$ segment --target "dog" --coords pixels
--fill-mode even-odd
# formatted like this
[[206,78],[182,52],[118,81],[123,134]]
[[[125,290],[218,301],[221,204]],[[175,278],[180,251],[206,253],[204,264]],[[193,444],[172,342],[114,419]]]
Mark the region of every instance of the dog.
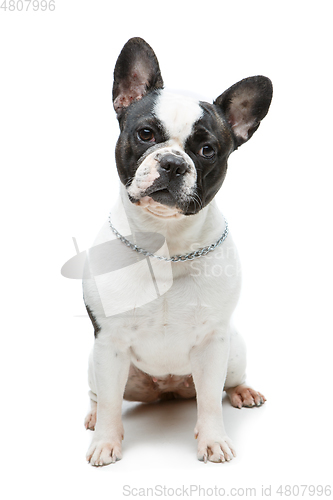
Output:
[[[197,458],[205,462],[228,462],[237,454],[225,430],[222,414],[222,395],[225,390],[235,408],[259,406],[266,401],[265,396],[245,384],[246,356],[244,342],[233,325],[232,318],[239,296],[241,280],[238,255],[224,219],[214,199],[225,178],[228,156],[251,137],[268,111],[272,97],[272,82],[263,76],[245,78],[225,91],[211,104],[180,93],[171,93],[165,90],[158,61],[152,48],[141,38],[132,38],[124,46],[117,60],[114,72],[113,104],[121,128],[115,154],[120,183],[120,195],[108,221],[102,228],[94,244],[117,243],[117,251],[111,255],[106,249],[99,257],[105,266],[129,254],[133,260],[97,276],[92,272],[83,282],[84,301],[95,332],[94,347],[89,360],[89,378],[91,409],[85,419],[85,427],[95,431],[86,458],[91,465],[100,466],[114,463],[122,457],[121,447],[124,431],[121,416],[122,400],[149,402],[171,398],[197,398],[197,422],[194,432],[198,445]],[[135,242],[135,235],[140,235],[142,246]],[[88,257],[87,267],[94,267]]]

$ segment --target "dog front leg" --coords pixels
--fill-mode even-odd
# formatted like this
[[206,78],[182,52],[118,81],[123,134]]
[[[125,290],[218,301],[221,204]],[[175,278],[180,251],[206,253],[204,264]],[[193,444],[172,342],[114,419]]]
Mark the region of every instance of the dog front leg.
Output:
[[124,391],[128,376],[130,363],[130,357],[128,351],[121,351],[115,347],[107,336],[103,338],[103,333],[101,332],[95,342],[93,353],[94,373],[97,392],[97,419],[93,438],[86,457],[88,461],[91,465],[100,466],[109,464],[121,459],[121,444],[124,432],[121,417],[122,403]]
[[198,440],[198,459],[204,461],[221,462],[230,461],[235,455],[232,444],[225,431],[222,415],[222,396],[224,383],[226,378],[230,339],[226,330],[225,335],[223,332],[215,333],[201,344],[193,348],[190,355],[191,359],[192,373],[197,395],[197,423],[195,429],[195,436]]

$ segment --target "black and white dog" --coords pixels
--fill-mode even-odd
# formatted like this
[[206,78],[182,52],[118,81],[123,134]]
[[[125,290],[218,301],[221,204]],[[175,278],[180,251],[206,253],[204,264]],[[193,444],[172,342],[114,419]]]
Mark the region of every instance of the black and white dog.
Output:
[[[84,300],[95,329],[95,342],[89,365],[89,377],[91,409],[85,420],[86,429],[95,430],[86,458],[93,465],[107,465],[121,458],[121,445],[124,433],[121,416],[122,400],[149,402],[172,397],[197,398],[197,422],[194,433],[198,440],[198,460],[217,462],[230,461],[236,454],[224,428],[221,403],[223,390],[227,392],[232,405],[238,408],[262,405],[266,399],[262,394],[245,385],[246,356],[243,340],[232,325],[232,317],[240,292],[240,277],[238,257],[225,220],[213,199],[225,179],[228,156],[252,136],[267,113],[272,97],[272,85],[268,78],[261,76],[247,78],[234,85],[218,97],[213,104],[165,91],[157,59],[151,47],[141,38],[133,38],[127,42],[119,56],[114,72],[113,103],[121,127],[116,149],[116,162],[121,184],[119,200],[96,240],[95,245],[111,242],[119,244],[113,257],[106,249],[101,258],[107,268],[108,260],[130,255],[134,258],[102,274],[94,273],[84,281]],[[158,245],[150,235],[159,235]],[[135,235],[141,235],[140,246]]]

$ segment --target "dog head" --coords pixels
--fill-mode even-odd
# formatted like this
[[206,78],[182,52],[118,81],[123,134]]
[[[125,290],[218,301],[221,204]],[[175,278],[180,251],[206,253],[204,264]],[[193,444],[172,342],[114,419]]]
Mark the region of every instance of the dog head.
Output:
[[165,91],[158,61],[151,47],[141,38],[132,38],[126,43],[119,56],[114,70],[113,99],[114,107],[119,121],[120,133],[116,148],[116,163],[121,182],[125,185],[130,201],[161,217],[175,217],[192,215],[198,212],[212,200],[220,188],[226,175],[228,158],[231,153],[250,138],[257,129],[268,111],[272,96],[272,84],[268,78],[261,76],[247,78],[237,83],[219,96],[212,104]]

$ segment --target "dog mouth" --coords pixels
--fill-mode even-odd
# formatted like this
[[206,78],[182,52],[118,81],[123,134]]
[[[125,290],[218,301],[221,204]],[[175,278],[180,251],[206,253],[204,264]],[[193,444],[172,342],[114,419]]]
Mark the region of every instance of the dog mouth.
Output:
[[[182,186],[177,186],[164,182],[159,177],[156,182],[140,192],[135,194],[135,196],[132,195],[131,190],[129,190],[128,195],[131,202],[144,208],[150,211],[154,210],[155,215],[167,216],[165,214],[178,214],[187,215],[193,213],[190,206],[192,202],[193,195],[185,191]],[[157,213],[155,213],[155,209],[157,209]]]
[[168,207],[173,206],[173,208],[176,204],[176,200],[171,192],[166,188],[160,188],[162,189],[158,189],[151,192],[147,192],[145,195],[150,197],[151,198],[155,201],[163,205],[170,206]]
[[131,202],[145,209],[156,217],[166,219],[183,217],[183,211],[177,202],[176,196],[167,188],[162,186],[153,188],[152,186],[144,191],[139,198],[135,199],[128,195]]

